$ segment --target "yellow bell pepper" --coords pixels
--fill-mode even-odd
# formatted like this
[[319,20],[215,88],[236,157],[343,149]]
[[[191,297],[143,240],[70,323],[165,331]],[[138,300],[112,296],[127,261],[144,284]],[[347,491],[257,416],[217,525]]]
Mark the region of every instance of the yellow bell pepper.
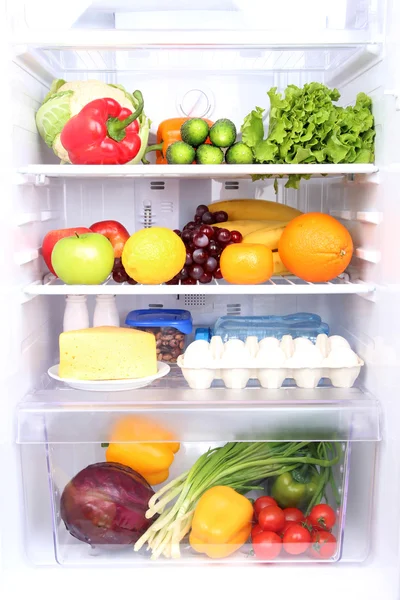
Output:
[[200,553],[204,553],[211,558],[224,558],[233,553],[243,545],[249,537],[251,531],[253,514],[253,505],[248,499],[231,488],[226,486],[215,486],[204,493],[199,500],[194,513],[189,541],[193,549]]
[[179,442],[173,442],[173,435],[157,423],[144,417],[135,416],[124,418],[117,422],[110,436],[110,442],[106,452],[106,461],[111,462],[116,462],[129,467],[141,474],[151,486],[164,482],[169,477],[169,469],[180,446]]

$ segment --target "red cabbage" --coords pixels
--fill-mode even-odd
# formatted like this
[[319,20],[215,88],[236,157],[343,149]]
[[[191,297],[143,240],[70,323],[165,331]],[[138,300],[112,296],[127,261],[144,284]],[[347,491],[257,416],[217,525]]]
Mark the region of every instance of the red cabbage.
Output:
[[104,462],[90,465],[78,473],[66,486],[61,497],[60,508],[61,516],[68,531],[76,538],[93,546],[100,544],[119,545],[126,545],[135,543],[151,524],[154,519],[147,519],[145,515],[149,500],[154,493],[152,488],[141,475],[128,467],[117,463]]

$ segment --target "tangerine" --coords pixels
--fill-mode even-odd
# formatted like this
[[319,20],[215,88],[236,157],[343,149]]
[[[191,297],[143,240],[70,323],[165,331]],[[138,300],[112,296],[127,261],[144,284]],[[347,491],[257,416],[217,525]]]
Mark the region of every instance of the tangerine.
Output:
[[273,273],[273,260],[272,251],[262,244],[258,244],[239,243],[227,246],[223,251],[220,258],[220,268],[224,279],[231,284],[259,284],[269,280]]
[[303,280],[316,283],[329,281],[342,273],[349,265],[353,252],[353,243],[350,233],[341,223],[331,216],[323,213],[306,213],[291,220],[284,230],[278,245],[279,255],[287,270]]

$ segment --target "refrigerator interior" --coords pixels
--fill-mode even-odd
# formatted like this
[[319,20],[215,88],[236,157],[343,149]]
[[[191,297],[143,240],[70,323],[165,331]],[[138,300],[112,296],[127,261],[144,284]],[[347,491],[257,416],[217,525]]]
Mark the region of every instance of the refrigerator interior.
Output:
[[[285,189],[280,181],[277,200],[306,212],[321,211],[341,219],[352,234],[356,250],[343,293],[306,289],[252,294],[219,293],[210,286],[178,294],[146,294],[144,289],[116,296],[121,319],[131,310],[151,306],[190,309],[195,326],[211,326],[220,315],[290,314],[299,311],[316,312],[331,326],[331,333],[345,336],[366,365],[355,385],[379,400],[381,429],[351,443],[349,481],[352,491],[347,508],[344,559],[333,566],[329,576],[354,577],[373,595],[367,584],[373,573],[394,599],[398,572],[398,529],[399,476],[393,465],[400,447],[395,428],[398,415],[395,390],[399,345],[396,331],[399,269],[396,232],[399,213],[397,195],[399,176],[395,144],[399,131],[394,66],[398,49],[392,32],[398,16],[393,8],[384,40],[384,3],[344,2],[326,13],[328,3],[310,3],[316,20],[310,27],[313,38],[290,32],[300,15],[295,11],[268,46],[256,25],[250,36],[248,26],[256,21],[250,10],[242,20],[226,1],[219,4],[224,14],[212,15],[212,11],[198,15],[191,43],[185,25],[178,33],[168,30],[175,6],[165,15],[149,12],[161,7],[155,2],[135,3],[139,14],[127,13],[129,2],[92,2],[85,12],[71,3],[64,29],[55,34],[50,25],[57,17],[50,12],[48,29],[39,26],[28,4],[13,13],[15,45],[2,58],[11,83],[3,101],[13,119],[5,125],[13,138],[12,151],[3,156],[10,173],[3,198],[7,251],[1,255],[5,288],[1,310],[4,359],[4,387],[7,403],[3,407],[2,430],[10,491],[6,499],[7,517],[2,524],[3,562],[10,567],[20,562],[55,565],[46,460],[44,443],[15,445],[16,407],[31,390],[53,390],[44,374],[56,360],[66,292],[44,295],[33,287],[40,286],[46,271],[40,252],[41,241],[47,230],[92,223],[107,218],[119,220],[131,231],[153,224],[177,228],[191,219],[196,205],[229,198],[274,198],[273,181],[253,182],[248,178],[89,178],[49,176],[45,166],[58,164],[56,158],[37,135],[34,115],[53,78],[98,79],[143,91],[146,114],[153,120],[152,139],[158,122],[172,115],[191,115],[192,109],[213,120],[225,116],[239,125],[246,114],[256,106],[266,107],[266,92],[270,87],[319,81],[340,89],[342,105],[354,102],[357,92],[363,91],[372,97],[377,134],[375,158],[379,173],[319,178],[301,182],[299,191]],[[46,459],[68,472],[61,444],[51,445]],[[87,453],[96,451],[77,445],[72,468],[85,465]],[[175,400],[176,389],[164,386],[162,400]],[[21,481],[21,461],[30,496],[24,498]],[[173,21],[184,24],[194,4],[188,2],[181,20]],[[29,175],[28,165],[44,165]],[[352,294],[352,283],[366,286]],[[352,555],[363,561],[353,569]],[[242,47],[231,45],[235,35]],[[346,562],[346,543],[351,562]],[[95,298],[89,297],[91,313]],[[387,537],[388,522],[392,535]]]

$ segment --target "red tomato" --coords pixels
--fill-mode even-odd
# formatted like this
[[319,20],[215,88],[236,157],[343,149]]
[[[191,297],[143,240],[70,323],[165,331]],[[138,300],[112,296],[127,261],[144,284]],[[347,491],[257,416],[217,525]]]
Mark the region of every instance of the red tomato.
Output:
[[257,558],[265,560],[272,560],[276,558],[280,553],[282,548],[282,541],[280,537],[275,533],[271,531],[264,531],[256,535],[255,535],[252,541],[255,555]]
[[268,506],[272,505],[277,506],[277,503],[274,498],[273,498],[269,496],[261,496],[255,500],[253,507],[256,515],[258,517],[262,509],[267,507]]
[[302,520],[301,525],[307,529],[311,534],[314,530],[312,524],[311,524],[309,516],[307,516]]
[[294,524],[285,532],[283,539],[283,546],[285,550],[288,554],[297,555],[304,553],[308,548],[310,544],[311,540],[311,535],[309,531],[305,528],[298,524]]
[[257,524],[252,528],[251,533],[251,538],[253,539],[255,535],[259,535],[258,534],[263,532],[263,530],[259,524]]
[[317,531],[312,534],[311,549],[310,553],[314,558],[321,559],[328,559],[332,557],[336,552],[337,544],[336,537],[329,532],[325,531]]
[[331,530],[335,524],[336,520],[336,516],[335,512],[329,505],[325,504],[320,504],[313,507],[310,513],[309,518],[311,524],[315,530],[322,531]]
[[304,516],[303,512],[297,508],[285,508],[283,510],[285,517],[285,521],[288,522],[295,523],[299,523],[303,521],[305,517]]
[[285,524],[285,519],[283,511],[277,506],[271,505],[261,510],[259,517],[259,524],[264,531],[269,531],[278,532],[282,530]]
[[293,526],[294,523],[289,521],[287,521],[284,526],[280,533],[280,536],[283,538],[284,535],[289,528]]

